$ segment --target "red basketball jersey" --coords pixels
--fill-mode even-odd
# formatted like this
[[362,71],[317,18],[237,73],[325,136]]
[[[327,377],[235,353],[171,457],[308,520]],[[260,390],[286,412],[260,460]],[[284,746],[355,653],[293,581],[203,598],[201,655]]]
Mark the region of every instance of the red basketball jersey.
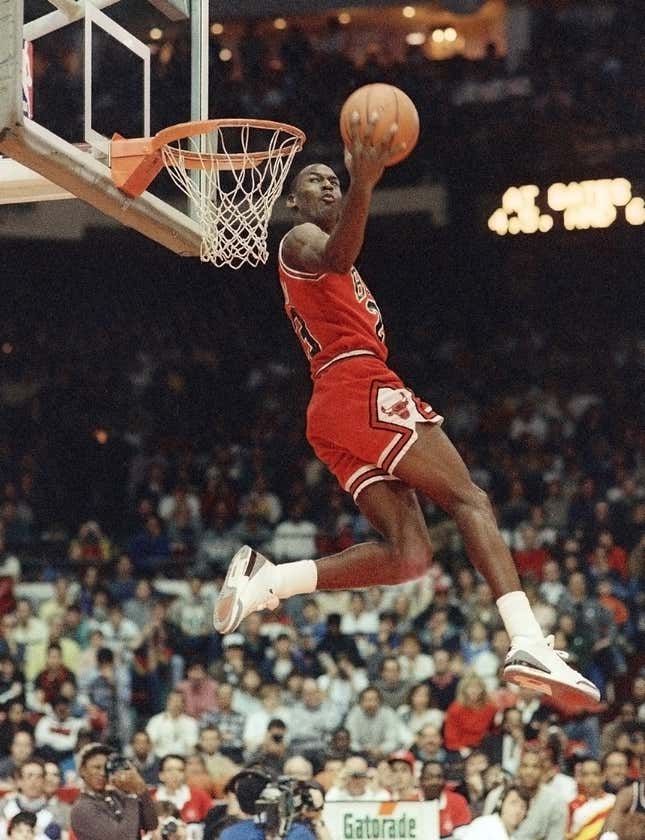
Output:
[[278,262],[280,280],[284,296],[286,311],[310,364],[312,378],[339,359],[362,355],[373,355],[385,362],[388,355],[381,313],[372,295],[354,267],[346,274],[327,272],[317,274],[298,271],[287,266],[283,261],[281,241]]

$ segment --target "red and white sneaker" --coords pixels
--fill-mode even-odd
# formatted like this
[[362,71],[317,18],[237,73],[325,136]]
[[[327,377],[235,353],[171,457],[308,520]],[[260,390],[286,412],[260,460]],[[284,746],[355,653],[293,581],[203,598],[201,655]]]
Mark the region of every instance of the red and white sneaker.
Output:
[[551,635],[544,638],[515,637],[505,661],[504,678],[508,681],[526,687],[553,697],[554,701],[572,709],[579,708],[592,707],[600,701],[600,693],[595,685],[567,664],[568,653],[554,649],[554,637]]
[[214,608],[213,624],[216,630],[224,635],[235,630],[246,616],[253,612],[268,609],[276,609],[279,604],[279,599],[275,592],[275,566],[265,557],[248,546],[243,546],[232,558],[226,577]]

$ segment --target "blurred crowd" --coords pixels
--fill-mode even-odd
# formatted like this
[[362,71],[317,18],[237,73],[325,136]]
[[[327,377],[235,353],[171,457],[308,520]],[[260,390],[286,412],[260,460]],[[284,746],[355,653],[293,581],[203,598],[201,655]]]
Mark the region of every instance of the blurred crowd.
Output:
[[[80,784],[75,756],[86,742],[99,740],[128,755],[163,802],[173,802],[183,819],[218,836],[206,815],[220,815],[229,778],[249,764],[318,781],[331,797],[442,798],[457,809],[442,815],[443,834],[496,808],[490,792],[509,779],[558,803],[558,826],[570,820],[566,802],[593,796],[581,773],[596,777],[608,797],[637,777],[645,745],[645,563],[643,454],[638,412],[643,343],[634,335],[614,333],[611,348],[589,343],[574,350],[563,335],[529,323],[508,325],[499,339],[446,339],[434,345],[430,361],[425,334],[406,334],[409,371],[420,394],[438,392],[449,432],[465,457],[475,480],[489,492],[539,621],[580,670],[600,685],[604,700],[593,715],[575,716],[531,692],[510,690],[499,678],[508,643],[489,588],[470,568],[456,528],[429,499],[421,499],[436,552],[430,573],[424,581],[393,588],[295,597],[270,614],[249,616],[237,633],[222,638],[212,632],[212,604],[232,553],[247,542],[281,562],[320,555],[376,535],[313,456],[303,436],[306,369],[295,362],[296,342],[249,351],[247,331],[218,340],[212,316],[184,297],[183,302],[131,313],[112,300],[113,327],[108,333],[91,317],[71,317],[53,307],[31,338],[4,347],[0,395],[2,439],[0,702],[0,777],[6,792],[0,810],[49,801],[52,821],[65,821]],[[529,796],[527,832],[539,811]]]
[[[358,86],[376,81],[393,83],[408,92],[418,107],[422,129],[419,149],[412,162],[388,172],[390,179],[413,181],[428,175],[450,181],[466,174],[469,185],[489,182],[497,176],[539,178],[554,173],[563,178],[582,164],[598,167],[618,159],[628,168],[642,146],[643,102],[643,19],[636,2],[531,3],[526,53],[505,59],[491,42],[482,61],[459,56],[433,61],[425,46],[392,45],[390,33],[380,27],[375,13],[373,32],[363,32],[359,51],[337,18],[330,16],[326,30],[310,33],[295,24],[271,33],[251,21],[237,37],[225,41],[231,60],[221,60],[222,39],[210,36],[210,116],[237,116],[279,120],[302,127],[309,137],[303,155],[338,155],[338,115],[345,98]],[[82,60],[78,43],[53,38],[36,43],[35,87],[36,119],[69,140],[82,138]],[[152,79],[153,131],[190,118],[190,53],[183,35],[153,45]],[[97,69],[105,62],[105,72],[96,74],[96,127],[110,135],[116,130],[128,137],[140,135],[140,109],[137,99],[123,100],[128,90],[137,95],[135,62],[115,66],[107,45],[96,54]]]

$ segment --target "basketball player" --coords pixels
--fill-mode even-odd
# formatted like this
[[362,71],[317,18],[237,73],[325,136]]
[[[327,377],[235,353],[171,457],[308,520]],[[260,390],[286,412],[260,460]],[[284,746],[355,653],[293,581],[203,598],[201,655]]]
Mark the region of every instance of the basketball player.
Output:
[[558,696],[563,703],[586,704],[600,699],[597,688],[565,663],[566,653],[553,650],[553,637],[544,638],[522,588],[510,553],[500,534],[488,496],[472,482],[464,462],[440,426],[443,418],[412,392],[386,364],[387,352],[380,310],[354,265],[362,247],[372,193],[393,150],[394,125],[377,144],[369,141],[379,117],[375,113],[360,140],[358,112],[352,118],[352,142],[345,158],[351,182],[343,202],[338,176],[326,164],[307,165],[294,179],[286,202],[295,214],[295,224],[280,243],[279,272],[287,313],[311,366],[313,392],[307,414],[307,437],[319,459],[325,463],[385,541],[364,543],[315,561],[306,559],[277,566],[246,545],[234,556],[215,607],[214,626],[221,634],[233,631],[248,613],[266,608],[275,609],[281,599],[317,590],[338,590],[400,583],[422,577],[428,570],[432,551],[426,526],[415,490],[425,493],[453,517],[461,533],[471,562],[489,582],[512,643],[505,665],[505,679]]

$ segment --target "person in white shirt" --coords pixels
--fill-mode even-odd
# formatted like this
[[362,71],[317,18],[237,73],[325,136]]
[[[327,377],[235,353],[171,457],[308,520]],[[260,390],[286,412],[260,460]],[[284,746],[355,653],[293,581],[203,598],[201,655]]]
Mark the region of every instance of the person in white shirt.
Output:
[[350,597],[349,611],[343,614],[341,622],[341,633],[348,635],[377,635],[379,622],[377,611],[367,609],[365,597],[363,593],[359,591],[353,591]]
[[314,523],[304,518],[305,511],[303,503],[297,500],[290,506],[288,518],[279,523],[275,529],[272,542],[272,552],[277,561],[284,561],[316,556],[317,552],[316,544],[317,528]]
[[70,716],[70,703],[65,697],[59,696],[52,704],[52,712],[41,717],[36,726],[34,734],[36,746],[38,747],[40,754],[57,763],[73,754],[80,730],[87,728],[88,724],[86,718]]
[[430,655],[422,652],[421,643],[416,633],[412,632],[408,632],[403,637],[401,642],[400,651],[398,658],[402,679],[415,683],[419,683],[432,676],[435,672],[434,660]]
[[454,840],[510,840],[516,830],[525,818],[528,810],[528,800],[514,785],[505,790],[494,813],[478,817],[466,826],[462,826],[455,828],[453,836]]
[[391,797],[387,790],[375,783],[376,779],[376,772],[374,771],[370,774],[367,762],[363,757],[355,756],[347,759],[335,782],[325,796],[327,802],[340,801],[388,801]]
[[169,754],[174,754],[186,756],[193,752],[199,738],[198,724],[195,719],[184,713],[184,702],[183,695],[176,691],[171,691],[168,695],[165,711],[150,718],[146,727],[146,731],[152,741],[154,753],[160,758]]

